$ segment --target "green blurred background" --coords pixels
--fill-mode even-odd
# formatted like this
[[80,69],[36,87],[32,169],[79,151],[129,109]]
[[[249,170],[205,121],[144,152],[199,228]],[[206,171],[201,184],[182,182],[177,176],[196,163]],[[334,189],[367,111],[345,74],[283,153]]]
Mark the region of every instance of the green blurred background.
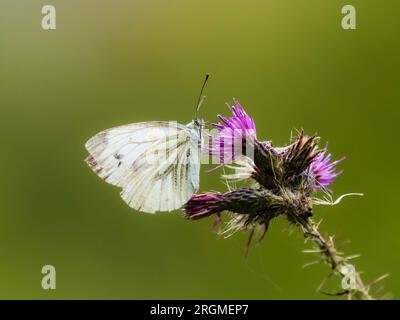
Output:
[[[212,218],[194,222],[183,219],[180,212],[154,215],[135,213],[120,199],[118,190],[95,176],[83,161],[86,155],[84,142],[100,130],[122,124],[148,120],[176,120],[187,124],[192,118],[195,103],[205,72],[212,74],[201,115],[208,121],[215,121],[217,113],[228,113],[223,103],[236,96],[256,120],[259,138],[270,139],[277,145],[287,143],[292,129],[302,127],[310,134],[317,132],[328,142],[335,158],[346,156],[347,160],[340,165],[344,172],[333,185],[336,196],[346,192],[365,192],[364,198],[348,198],[338,207],[317,207],[315,215],[324,219],[320,230],[335,235],[338,243],[352,240],[342,250],[362,254],[357,264],[367,282],[385,273],[390,273],[383,290],[399,297],[400,278],[398,184],[399,65],[400,2],[377,0],[227,1],[195,0],[69,1],[0,0],[0,131],[1,153],[0,214],[0,298],[115,298],[130,299],[189,298],[326,299],[315,289],[329,270],[322,265],[302,269],[303,264],[314,259],[300,251],[307,248],[298,232],[291,233],[287,222],[281,218],[274,221],[264,241],[251,249],[249,257],[244,259],[245,233],[223,240],[211,231]],[[57,9],[57,31],[44,31],[41,27],[41,7],[52,3]],[[44,291],[41,287],[41,267],[46,264],[55,265],[57,272],[57,290]],[[342,30],[341,23],[343,4],[353,4],[357,10],[357,30]],[[205,166],[201,174],[201,190],[226,190],[217,173],[207,173]]]

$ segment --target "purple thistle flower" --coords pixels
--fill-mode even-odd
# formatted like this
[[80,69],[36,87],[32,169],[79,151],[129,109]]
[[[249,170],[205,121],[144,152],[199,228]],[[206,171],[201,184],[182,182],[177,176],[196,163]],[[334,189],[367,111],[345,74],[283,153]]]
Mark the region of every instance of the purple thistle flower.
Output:
[[[306,238],[312,240],[315,247],[312,251],[321,253],[323,262],[329,265],[333,273],[338,274],[345,280],[348,274],[348,259],[336,251],[331,236],[326,240],[318,231],[319,223],[314,223],[313,218],[313,205],[336,205],[347,195],[363,195],[359,193],[350,193],[342,195],[334,201],[328,187],[342,171],[338,172],[335,166],[345,158],[331,162],[331,154],[327,152],[327,145],[321,150],[318,146],[319,138],[316,134],[308,138],[301,129],[296,138],[286,147],[274,147],[271,141],[258,141],[254,120],[248,116],[238,101],[234,99],[234,106],[227,105],[233,116],[228,118],[218,115],[220,122],[211,124],[217,130],[216,134],[210,137],[209,154],[218,158],[220,165],[235,171],[221,176],[227,183],[229,192],[210,192],[194,195],[182,207],[185,218],[195,220],[215,215],[213,226],[216,227],[222,220],[221,213],[226,212],[231,218],[218,233],[227,237],[238,231],[250,230],[245,253],[247,255],[254,234],[261,229],[262,234],[259,241],[263,238],[272,220],[279,216],[283,216],[291,223],[299,227]],[[346,289],[338,294],[370,299],[369,286],[365,286],[356,272],[356,288]],[[243,187],[231,188],[228,181],[244,180],[249,183]],[[319,189],[326,193],[324,198],[320,199],[314,196]]]
[[338,172],[336,170],[336,165],[345,159],[344,157],[331,163],[331,155],[330,153],[326,155],[327,149],[327,144],[322,151],[317,155],[309,167],[309,171],[313,174],[315,181],[313,188],[317,190],[320,189],[324,189],[328,191],[327,187],[334,181],[336,177],[342,173],[342,171]]
[[221,122],[217,123],[213,123],[212,126],[218,130],[218,134],[212,138],[211,145],[209,152],[210,154],[219,158],[220,163],[229,163],[237,159],[242,154],[243,148],[242,146],[256,139],[256,130],[254,120],[250,117],[247,114],[239,102],[235,99],[233,99],[235,105],[231,106],[227,103],[228,108],[232,112],[233,116],[228,119],[221,115],[217,115]]

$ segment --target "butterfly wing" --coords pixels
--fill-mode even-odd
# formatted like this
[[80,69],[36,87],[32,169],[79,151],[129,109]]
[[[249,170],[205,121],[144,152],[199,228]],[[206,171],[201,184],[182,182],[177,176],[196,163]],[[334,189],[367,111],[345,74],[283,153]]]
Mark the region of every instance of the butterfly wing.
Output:
[[86,147],[90,154],[86,161],[92,169],[102,178],[109,183],[122,188],[121,195],[128,205],[137,210],[152,213],[159,211],[171,211],[180,207],[198,190],[199,184],[200,154],[199,146],[201,138],[200,128],[190,125],[186,126],[172,122],[145,122],[118,127],[101,132],[88,141]]

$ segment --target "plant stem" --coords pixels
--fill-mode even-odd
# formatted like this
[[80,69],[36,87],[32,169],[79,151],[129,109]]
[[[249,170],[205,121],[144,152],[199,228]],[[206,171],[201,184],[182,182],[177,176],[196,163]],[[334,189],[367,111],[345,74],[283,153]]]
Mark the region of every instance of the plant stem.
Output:
[[[354,265],[347,262],[352,258],[343,256],[342,253],[338,252],[334,246],[333,237],[324,238],[318,230],[318,225],[310,218],[305,219],[301,217],[297,216],[295,220],[297,224],[301,229],[305,238],[310,240],[315,244],[317,251],[313,251],[321,254],[321,260],[331,268],[333,274],[337,275],[342,279],[342,283],[350,280],[351,285],[342,292],[337,293],[332,295],[343,295],[347,294],[349,299],[366,300],[374,300],[374,298],[369,294],[370,286],[365,286],[359,272],[357,272]],[[323,285],[323,282],[320,287]]]

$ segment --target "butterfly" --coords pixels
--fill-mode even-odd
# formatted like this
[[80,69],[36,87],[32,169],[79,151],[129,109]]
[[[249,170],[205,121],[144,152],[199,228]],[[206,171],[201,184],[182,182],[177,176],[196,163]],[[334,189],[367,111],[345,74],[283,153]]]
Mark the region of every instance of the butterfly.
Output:
[[121,197],[130,207],[136,210],[149,213],[162,212],[170,212],[183,206],[199,188],[199,183],[201,152],[203,148],[203,138],[204,120],[197,116],[200,107],[205,98],[202,93],[209,76],[206,75],[196,107],[196,115],[194,120],[186,125],[181,124],[174,121],[152,121],[129,124],[105,130],[97,134],[87,141],[85,146],[90,155],[84,160],[96,174],[108,183],[122,188]]

